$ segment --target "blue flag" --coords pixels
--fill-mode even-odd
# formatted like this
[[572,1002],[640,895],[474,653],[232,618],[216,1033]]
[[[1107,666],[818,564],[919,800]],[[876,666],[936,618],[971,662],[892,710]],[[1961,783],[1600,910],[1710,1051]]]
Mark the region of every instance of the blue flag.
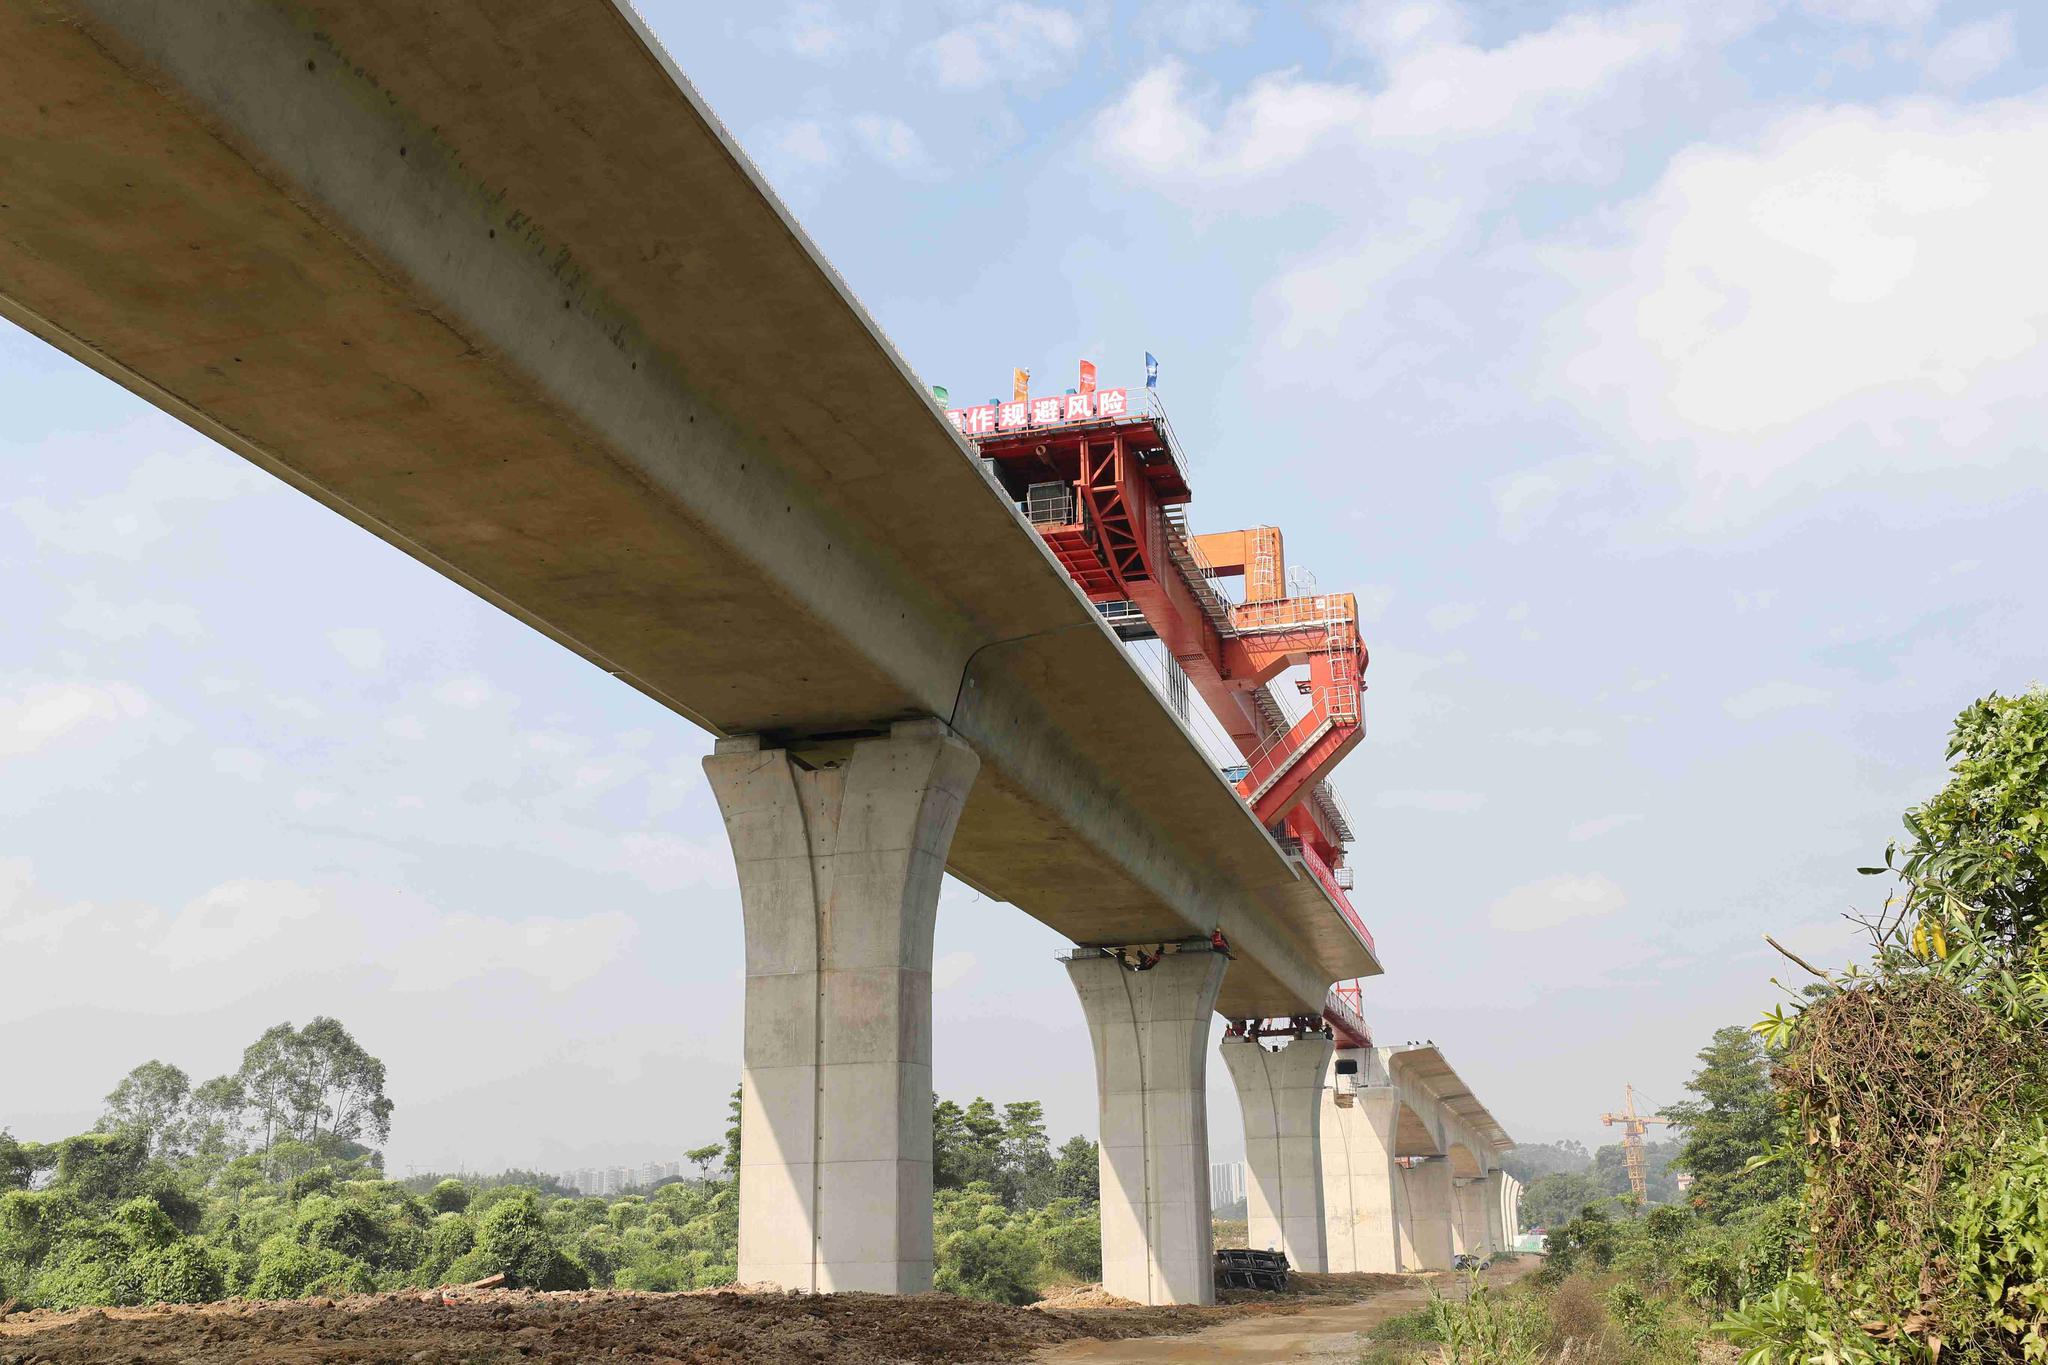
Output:
[[1149,352],[1145,352],[1145,361],[1146,385],[1147,389],[1156,389],[1158,385],[1158,359]]

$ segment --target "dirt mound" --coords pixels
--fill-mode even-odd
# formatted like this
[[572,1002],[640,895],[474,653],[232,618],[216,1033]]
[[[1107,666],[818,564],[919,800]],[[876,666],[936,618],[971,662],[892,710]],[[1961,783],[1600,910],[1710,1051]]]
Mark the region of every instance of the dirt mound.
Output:
[[934,1294],[914,1297],[723,1292],[675,1294],[416,1291],[339,1299],[20,1314],[0,1323],[0,1365],[125,1365],[138,1361],[215,1365],[259,1361],[267,1365],[510,1365],[511,1361],[572,1365],[598,1358],[623,1365],[730,1364],[829,1361],[837,1365],[917,1365],[1018,1360],[1043,1347],[1086,1337],[1111,1339],[1190,1332],[1237,1314],[1228,1308],[1014,1308]]
[[1047,1294],[1032,1307],[1042,1310],[1117,1309],[1135,1309],[1143,1306],[1131,1300],[1110,1294],[1098,1283],[1062,1287]]

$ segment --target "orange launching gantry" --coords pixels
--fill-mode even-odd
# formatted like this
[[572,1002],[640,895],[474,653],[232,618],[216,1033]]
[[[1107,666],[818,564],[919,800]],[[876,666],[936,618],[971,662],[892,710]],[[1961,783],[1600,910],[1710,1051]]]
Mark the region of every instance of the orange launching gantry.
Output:
[[[1261,823],[1302,860],[1369,948],[1372,941],[1345,893],[1351,879],[1343,861],[1352,830],[1324,778],[1363,737],[1361,694],[1367,660],[1353,594],[1290,593],[1281,532],[1273,526],[1190,536],[1183,513],[1192,491],[1162,409],[1133,410],[1126,390],[1110,389],[951,410],[948,418],[972,441],[1062,565],[1125,642],[1156,638],[1209,707],[1243,758],[1225,772]],[[1307,705],[1285,706],[1270,685],[1291,669],[1305,666],[1307,676],[1294,684]],[[1243,601],[1231,601],[1216,584],[1229,577],[1243,579]],[[1185,721],[1185,693],[1172,678],[1168,690]],[[1296,586],[1312,585],[1298,572]]]

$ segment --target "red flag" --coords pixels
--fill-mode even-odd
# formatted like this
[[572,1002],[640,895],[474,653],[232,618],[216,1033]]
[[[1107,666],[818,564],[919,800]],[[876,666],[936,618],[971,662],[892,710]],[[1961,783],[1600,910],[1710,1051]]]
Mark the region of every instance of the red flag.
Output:
[[1083,394],[1091,394],[1096,391],[1097,383],[1097,375],[1095,363],[1084,360],[1080,362],[1078,391]]

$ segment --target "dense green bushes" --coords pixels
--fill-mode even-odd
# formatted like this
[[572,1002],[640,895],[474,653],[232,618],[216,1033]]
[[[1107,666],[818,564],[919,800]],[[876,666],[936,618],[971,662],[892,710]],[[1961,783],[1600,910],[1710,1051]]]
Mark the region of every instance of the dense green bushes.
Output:
[[1765,1158],[1796,1172],[1805,1252],[1776,1288],[1745,1300],[1725,1328],[1753,1365],[1827,1357],[1846,1362],[2048,1359],[2048,1163],[2040,1116],[2048,1104],[2048,691],[2015,698],[1989,696],[1963,711],[1950,740],[1951,781],[1903,819],[1909,839],[1866,873],[1895,877],[1896,888],[1868,923],[1874,959],[1840,974],[1807,968],[1818,980],[1758,1026],[1779,1057],[1773,1077],[1784,1110],[1780,1145]]
[[[381,1095],[382,1064],[361,1055],[340,1025],[328,1019],[301,1032],[279,1025],[252,1047],[242,1073],[193,1089],[176,1068],[154,1061],[136,1069],[110,1097],[106,1130],[45,1145],[19,1143],[0,1132],[0,1297],[59,1307],[345,1294],[467,1282],[502,1273],[511,1286],[555,1290],[594,1287],[673,1292],[731,1284],[737,1274],[737,1110],[725,1144],[693,1153],[707,1168],[723,1154],[723,1175],[614,1199],[580,1198],[529,1172],[474,1182],[428,1176],[401,1183],[383,1180],[378,1156],[354,1142],[357,1135],[386,1131],[392,1107]],[[1094,1145],[1078,1138],[1054,1153],[1035,1101],[996,1107],[980,1100],[936,1106],[939,1184],[934,1213],[939,1286],[953,1292],[1007,1302],[1029,1302],[1043,1286],[1100,1276]],[[332,1079],[337,1068],[355,1077],[337,1100]]]
[[939,1191],[935,1197],[934,1230],[937,1271],[934,1286],[942,1291],[998,1302],[1022,1304],[1036,1300],[1047,1285],[1091,1281],[1100,1278],[1100,1225],[1097,1205],[1070,1198],[1054,1198],[1034,1209],[1014,1210],[1004,1205],[991,1184],[976,1181],[963,1189]]

